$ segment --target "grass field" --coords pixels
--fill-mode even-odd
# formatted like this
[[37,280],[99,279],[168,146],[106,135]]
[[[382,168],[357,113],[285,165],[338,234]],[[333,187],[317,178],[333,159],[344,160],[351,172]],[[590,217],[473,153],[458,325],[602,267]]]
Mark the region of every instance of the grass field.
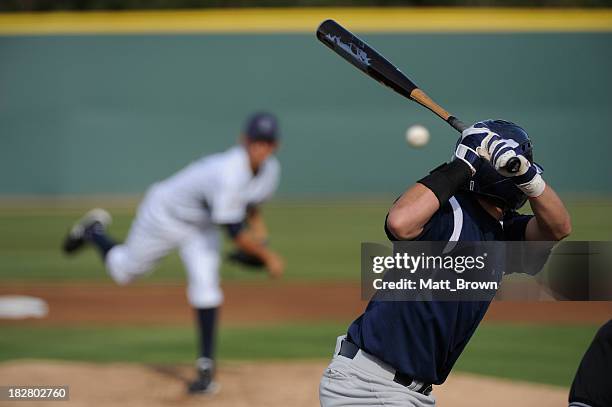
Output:
[[[21,359],[54,359],[105,362],[125,361],[157,364],[192,363],[196,354],[193,327],[95,327],[91,326],[73,327],[25,327],[3,326],[0,338],[0,360]],[[569,386],[581,357],[598,327],[586,325],[563,325],[541,326],[525,324],[486,324],[481,326],[458,362],[456,370],[488,375],[565,386]],[[219,355],[221,360],[246,360],[277,359],[290,360],[331,358],[336,335],[346,331],[346,323],[303,324],[264,326],[256,328],[225,327],[221,330],[219,342]]]
[[[379,200],[316,203],[276,202],[271,204],[265,211],[272,234],[271,245],[286,257],[288,265],[286,278],[290,280],[355,280],[359,278],[360,245],[362,241],[386,241],[381,225],[390,202]],[[101,362],[122,361],[150,363],[192,363],[195,355],[195,336],[192,326],[159,327],[149,326],[96,326],[92,325],[48,326],[5,324],[0,326],[0,360],[32,358],[78,360]],[[481,326],[456,366],[458,370],[488,375],[568,386],[578,363],[597,327],[592,325],[545,325],[486,323]],[[0,282],[21,282],[29,284],[86,281],[104,284],[111,284],[96,253],[91,249],[76,258],[65,258],[59,250],[62,238],[68,227],[87,208],[83,205],[53,207],[11,206],[5,205],[0,208]],[[221,326],[218,354],[221,360],[301,359],[330,358],[336,335],[345,332],[349,321],[334,323],[301,323],[259,326]],[[612,235],[612,200],[570,201],[569,208],[573,218],[574,232],[571,238],[575,240],[609,240]],[[144,282],[175,282],[184,280],[184,273],[178,257],[174,254],[161,263],[158,270]],[[116,237],[123,238],[128,230],[134,211],[133,205],[110,208],[115,218],[110,231]],[[244,272],[226,263],[221,271],[224,279],[266,279],[263,275]]]
[[[385,242],[386,238],[382,228],[382,223],[389,206],[389,201],[375,201],[315,202],[278,202],[270,204],[265,211],[271,231],[271,245],[286,257],[287,263],[286,279],[324,280],[329,279],[359,279],[360,243],[364,241]],[[14,208],[0,208],[0,280],[30,280],[43,281],[92,280],[109,281],[97,256],[92,250],[73,258],[65,258],[59,250],[62,238],[68,228],[87,208]],[[573,240],[610,240],[612,236],[612,200],[594,200],[590,201],[570,201],[569,208],[574,224]],[[184,278],[184,273],[177,255],[172,255],[161,263],[159,269],[148,278],[152,281],[176,281]],[[115,221],[109,231],[120,240],[126,235],[134,212],[133,207],[111,209]],[[265,278],[242,272],[228,264],[223,264],[222,275],[224,279]]]

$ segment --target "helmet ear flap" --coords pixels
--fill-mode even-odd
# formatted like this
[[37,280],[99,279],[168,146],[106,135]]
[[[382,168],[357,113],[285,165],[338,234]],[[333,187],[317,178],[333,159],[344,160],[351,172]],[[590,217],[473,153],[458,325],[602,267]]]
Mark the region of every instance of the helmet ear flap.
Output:
[[530,140],[527,140],[527,141],[519,145],[518,150],[519,148],[519,153],[524,156],[532,163],[533,163],[533,155],[532,144]]
[[464,189],[481,197],[492,203],[492,204],[505,210],[512,210],[520,208],[526,201],[526,195],[516,186],[512,180],[499,174],[489,163],[482,165],[476,174],[469,180]]

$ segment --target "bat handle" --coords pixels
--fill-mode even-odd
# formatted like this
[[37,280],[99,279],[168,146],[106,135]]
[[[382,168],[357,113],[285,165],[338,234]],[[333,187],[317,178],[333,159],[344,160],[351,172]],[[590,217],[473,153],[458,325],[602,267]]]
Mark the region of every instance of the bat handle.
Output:
[[446,120],[451,126],[459,132],[461,133],[470,126],[467,126],[467,125],[457,118],[451,115]]
[[518,173],[521,167],[521,162],[519,158],[517,157],[513,157],[508,160],[508,161],[505,166],[506,171],[513,174]]
[[[513,157],[508,160],[505,166],[506,171],[513,174],[519,172],[521,165],[521,160],[517,157]],[[446,121],[455,129],[461,133],[470,126],[468,126],[460,120],[455,117],[451,115]]]

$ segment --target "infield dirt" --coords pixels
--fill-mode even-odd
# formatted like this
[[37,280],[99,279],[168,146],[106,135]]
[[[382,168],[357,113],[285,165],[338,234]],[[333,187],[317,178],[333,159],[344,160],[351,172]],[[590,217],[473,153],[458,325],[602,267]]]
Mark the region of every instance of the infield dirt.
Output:
[[[226,363],[221,366],[218,376],[223,388],[215,396],[188,396],[185,391],[185,383],[193,372],[190,366],[164,367],[129,364],[98,364],[71,362],[27,361],[13,361],[0,364],[0,379],[24,385],[57,384],[70,385],[70,401],[51,403],[55,405],[67,405],[74,407],[97,405],[103,406],[156,407],[172,406],[247,407],[257,406],[274,407],[318,407],[318,382],[327,362],[290,362]],[[434,390],[439,406],[470,407],[515,407],[518,400],[523,407],[550,407],[563,405],[566,399],[566,390],[544,385],[508,381],[464,374],[452,375],[444,385]],[[3,405],[19,407],[38,406],[40,402],[5,402]],[[515,399],[520,394],[520,400]]]

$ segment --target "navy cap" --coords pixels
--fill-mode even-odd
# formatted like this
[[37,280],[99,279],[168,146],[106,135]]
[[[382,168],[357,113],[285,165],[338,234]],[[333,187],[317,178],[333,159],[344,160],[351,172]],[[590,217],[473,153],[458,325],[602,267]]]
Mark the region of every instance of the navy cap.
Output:
[[272,142],[277,140],[280,137],[278,127],[278,120],[273,114],[262,112],[252,114],[245,123],[244,133],[249,140],[256,141],[268,141]]

